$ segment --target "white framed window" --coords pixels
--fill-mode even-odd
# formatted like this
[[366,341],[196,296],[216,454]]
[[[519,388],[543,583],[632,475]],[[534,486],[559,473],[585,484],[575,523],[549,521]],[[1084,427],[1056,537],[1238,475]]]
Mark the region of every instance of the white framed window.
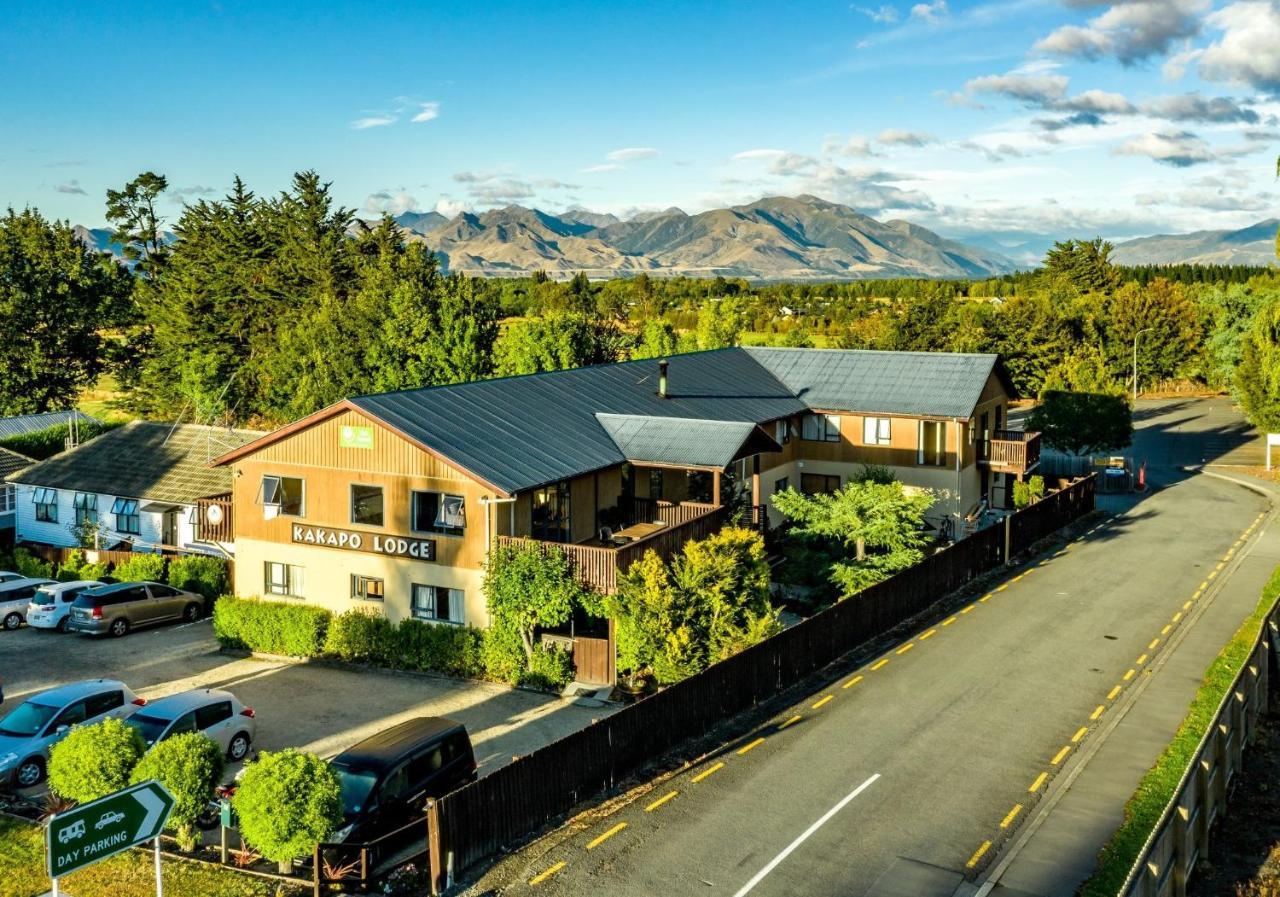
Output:
[[139,501],[135,499],[116,498],[113,503],[111,513],[115,516],[116,530],[124,534],[137,535],[141,534],[140,522]]
[[790,431],[789,422],[786,418],[775,422],[775,441],[782,445],[787,444],[790,440]]
[[840,416],[824,414],[808,414],[802,420],[801,439],[808,441],[816,441],[837,442],[840,438]]
[[940,467],[946,465],[946,449],[947,423],[943,421],[922,420],[919,424],[919,435],[918,464],[924,466],[933,466]]
[[304,571],[303,567],[268,561],[264,565],[264,593],[271,595],[300,598],[304,597]]
[[74,495],[73,504],[75,512],[75,525],[82,526],[89,524],[96,524],[98,520],[98,495],[91,493],[78,493]]
[[304,516],[305,482],[302,478],[273,475],[263,475],[260,493],[265,517],[270,518],[278,515],[289,516]]
[[451,535],[464,535],[466,521],[464,496],[426,491],[413,491],[411,495],[411,521],[412,529],[417,532],[427,532]]
[[16,487],[11,484],[0,485],[0,514],[5,514],[14,512],[16,507]]
[[385,597],[385,585],[382,579],[355,574],[351,574],[351,598],[360,600],[383,601]]
[[863,423],[863,444],[868,445],[889,445],[891,441],[891,419],[880,417],[865,417]]
[[412,614],[414,618],[435,622],[446,622],[456,624],[462,624],[464,620],[464,592],[461,590],[414,583],[412,587]]
[[37,521],[54,523],[58,522],[57,490],[45,487],[36,487],[33,491],[33,502],[35,506],[35,516]]

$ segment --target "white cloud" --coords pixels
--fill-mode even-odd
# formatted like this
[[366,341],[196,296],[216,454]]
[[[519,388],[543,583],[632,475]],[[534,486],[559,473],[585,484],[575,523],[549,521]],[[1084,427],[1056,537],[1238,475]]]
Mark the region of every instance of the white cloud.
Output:
[[856,7],[857,11],[867,16],[875,22],[882,24],[891,24],[895,23],[899,20],[900,16],[898,9],[890,5],[885,4],[878,7],[879,8]]
[[1065,96],[1069,82],[1068,76],[1057,74],[1044,74],[1012,72],[1002,75],[991,75],[974,78],[965,83],[966,94],[982,93],[997,94],[1032,105],[1047,106]]
[[396,122],[397,118],[393,116],[385,114],[377,114],[357,119],[351,122],[351,128],[358,130],[363,130],[378,127],[388,126]]
[[363,208],[364,212],[371,216],[380,216],[386,214],[397,216],[406,212],[419,210],[418,200],[402,189],[398,190],[384,190],[375,193],[366,198]]
[[66,183],[56,185],[54,189],[58,193],[70,195],[87,195],[87,192],[80,185],[78,180],[73,179]]
[[589,174],[609,172],[621,170],[623,166],[613,163],[607,163],[605,164],[597,164],[580,169],[579,173]]
[[1176,167],[1186,167],[1215,160],[1216,156],[1206,141],[1191,132],[1162,132],[1150,133],[1131,139],[1120,146],[1116,152],[1123,155],[1145,156],[1158,162]]
[[822,152],[824,156],[837,155],[837,156],[865,158],[877,155],[873,150],[871,140],[865,137],[855,135],[845,139],[837,137],[828,137],[823,146]]
[[1280,0],[1238,0],[1207,16],[1208,25],[1222,32],[1221,37],[1203,50],[1199,57],[1199,71],[1202,76],[1211,80],[1243,84],[1271,93],[1280,92]]
[[937,142],[937,138],[931,133],[894,129],[888,129],[881,132],[876,139],[880,144],[896,146],[921,147]]
[[439,117],[440,105],[437,101],[419,103],[419,111],[412,117],[411,121],[419,123],[431,121]]
[[935,25],[949,14],[947,0],[932,0],[932,2],[924,2],[918,3],[911,7],[909,15],[912,20]]
[[628,147],[609,152],[606,157],[609,161],[616,162],[632,161],[646,159],[655,157],[659,155],[659,150],[651,147]]
[[1234,123],[1257,124],[1260,120],[1258,113],[1228,97],[1203,97],[1198,92],[1157,98],[1143,105],[1142,110],[1145,114],[1174,121],[1187,121],[1209,123]]
[[787,150],[768,148],[757,148],[736,153],[730,158],[733,160],[747,160],[772,159],[788,154]]
[[[1198,35],[1202,25],[1202,14],[1209,8],[1209,0],[1118,0],[1101,14],[1090,20],[1086,26],[1068,25],[1059,28],[1038,42],[1035,49],[1049,54],[1088,59],[1112,56],[1125,65],[1131,65],[1149,58],[1166,54],[1175,42]],[[1087,1],[1076,5],[1094,5]]]
[[1133,104],[1121,94],[1091,88],[1075,96],[1055,102],[1054,108],[1064,111],[1079,112],[1088,112],[1100,114],[1132,114],[1135,110]]

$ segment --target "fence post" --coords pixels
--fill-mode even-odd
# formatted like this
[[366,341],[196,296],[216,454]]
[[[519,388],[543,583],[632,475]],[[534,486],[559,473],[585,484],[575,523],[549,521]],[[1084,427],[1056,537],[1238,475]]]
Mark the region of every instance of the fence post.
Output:
[[313,858],[313,897],[322,897],[325,889],[322,874],[322,862],[321,849],[318,843],[314,849]]
[[427,837],[429,857],[429,864],[431,883],[431,895],[437,895],[443,892],[448,886],[439,819],[438,801],[431,799],[426,804]]
[[1003,560],[1005,565],[1012,565],[1011,548],[1012,541],[1011,538],[1012,519],[1014,515],[1010,514],[1004,518]]

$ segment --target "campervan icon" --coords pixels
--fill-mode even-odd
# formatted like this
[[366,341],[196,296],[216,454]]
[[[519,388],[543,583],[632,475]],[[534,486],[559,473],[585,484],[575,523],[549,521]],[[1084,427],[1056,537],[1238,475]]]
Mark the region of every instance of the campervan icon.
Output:
[[58,839],[60,844],[65,844],[77,838],[83,837],[86,831],[84,819],[80,819],[70,825],[63,828],[58,832]]

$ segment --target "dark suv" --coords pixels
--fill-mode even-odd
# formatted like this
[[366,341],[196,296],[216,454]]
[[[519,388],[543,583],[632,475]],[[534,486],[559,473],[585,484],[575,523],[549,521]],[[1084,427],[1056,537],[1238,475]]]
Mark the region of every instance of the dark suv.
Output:
[[77,597],[72,605],[68,627],[72,631],[94,634],[109,633],[114,636],[123,636],[133,628],[176,620],[192,622],[200,618],[206,609],[204,596],[155,582],[124,582],[88,589]]
[[463,724],[444,718],[422,717],[408,720],[368,738],[338,755],[330,763],[340,780],[344,818],[344,825],[334,836],[334,842],[368,842],[393,831],[421,816],[427,799],[439,797],[476,779],[477,768],[470,739]]

